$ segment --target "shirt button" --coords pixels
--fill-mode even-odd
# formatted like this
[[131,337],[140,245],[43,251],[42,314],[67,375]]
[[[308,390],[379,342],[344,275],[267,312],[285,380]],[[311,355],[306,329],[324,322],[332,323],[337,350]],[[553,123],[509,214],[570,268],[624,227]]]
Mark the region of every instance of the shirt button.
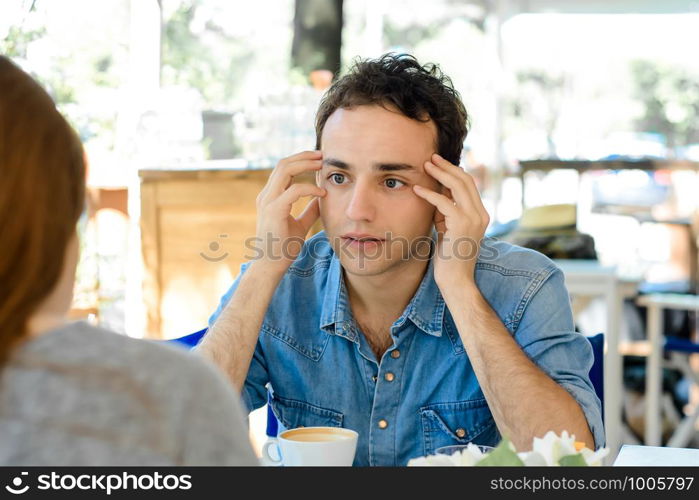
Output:
[[391,352],[391,357],[395,359],[399,358],[400,356],[400,351],[396,349]]
[[389,382],[391,382],[393,381],[395,377],[393,373],[389,372],[388,371],[385,375],[385,380]]
[[455,431],[456,435],[460,438],[463,438],[466,434],[465,430],[463,428],[459,428]]
[[377,377],[378,376],[374,375],[372,377],[373,382],[376,382],[377,381]]
[[378,421],[378,426],[380,429],[384,429],[387,428],[388,424],[388,423],[386,420],[382,419]]

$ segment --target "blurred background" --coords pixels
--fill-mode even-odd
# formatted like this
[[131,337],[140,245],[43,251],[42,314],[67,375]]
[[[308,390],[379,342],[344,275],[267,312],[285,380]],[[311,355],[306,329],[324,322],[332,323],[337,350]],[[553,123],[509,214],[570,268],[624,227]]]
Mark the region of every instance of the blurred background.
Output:
[[[73,314],[134,337],[173,338],[202,329],[246,257],[245,238],[255,235],[255,197],[278,159],[314,146],[314,114],[323,91],[359,57],[376,57],[388,51],[412,53],[421,63],[437,62],[459,91],[471,116],[471,130],[465,143],[462,165],[476,178],[493,222],[488,234],[540,250],[565,265],[579,329],[588,334],[612,330],[623,354],[625,441],[642,440],[645,428],[643,405],[647,346],[646,308],[637,299],[647,293],[696,295],[699,173],[699,3],[694,1],[442,0],[233,0],[3,0],[0,4],[0,50],[43,83],[83,139],[89,164],[89,204],[80,226],[82,252]],[[675,368],[663,370],[664,405],[662,440],[667,441],[683,416],[693,413],[691,376]],[[664,334],[696,341],[697,305],[663,311]],[[592,291],[575,285],[576,279],[611,275],[612,288]],[[589,267],[569,267],[571,258]],[[620,300],[613,313],[609,296]]]

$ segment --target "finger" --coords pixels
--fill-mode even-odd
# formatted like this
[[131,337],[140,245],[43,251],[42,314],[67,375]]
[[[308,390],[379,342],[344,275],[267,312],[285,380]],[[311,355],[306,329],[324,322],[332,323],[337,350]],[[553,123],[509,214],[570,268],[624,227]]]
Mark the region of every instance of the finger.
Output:
[[436,153],[432,155],[432,163],[441,168],[451,173],[462,181],[466,188],[468,194],[473,206],[481,217],[490,218],[484,206],[474,178],[461,167],[453,164]]
[[320,216],[319,200],[320,199],[316,197],[309,202],[300,216],[296,219],[301,225],[304,229],[306,233],[309,231],[312,226]]
[[442,168],[454,170],[463,171],[463,169],[459,166],[454,164],[447,160],[437,153],[433,153],[431,157],[431,161]]
[[452,175],[461,181],[465,184],[467,184],[467,180],[473,180],[471,176],[465,170],[465,169],[458,165],[455,165],[438,154],[434,153],[431,158],[431,162],[436,166]]
[[436,229],[439,234],[445,233],[447,229],[446,224],[446,219],[444,215],[436,208],[433,219],[433,223]]
[[414,192],[420,197],[436,207],[445,217],[452,217],[458,215],[458,209],[454,204],[454,202],[445,196],[429,189],[415,184],[413,187]]
[[308,150],[310,151],[305,151],[283,158],[279,163],[289,163],[301,160],[307,160],[318,159],[322,158],[322,153],[318,150]]
[[474,178],[473,176],[466,172],[464,172],[464,182],[466,186],[466,189],[478,214],[483,221],[485,221],[486,225],[489,223],[489,215],[483,203]]
[[489,222],[489,215],[484,205],[476,184],[475,179],[469,173],[465,173],[466,177],[466,181],[467,189],[480,216],[486,223],[486,226]]
[[290,186],[294,177],[307,171],[319,171],[322,167],[322,161],[319,159],[302,159],[291,162],[280,163],[275,169],[269,179],[266,191],[267,194],[275,197],[279,195]]
[[462,180],[458,178],[453,174],[437,166],[431,162],[425,162],[425,171],[433,177],[450,191],[454,200],[468,213],[473,202]]
[[282,209],[287,213],[289,213],[291,209],[291,205],[303,197],[308,196],[316,196],[320,197],[325,196],[326,191],[324,189],[312,184],[305,183],[301,184],[294,184],[284,191],[280,197],[275,200],[274,205],[276,205]]
[[278,174],[280,170],[293,163],[301,161],[318,160],[322,160],[322,153],[319,151],[305,151],[281,159],[274,168],[272,173],[270,177],[274,177]]
[[275,167],[270,177],[271,178],[277,176],[280,170],[282,170],[289,165],[301,161],[322,160],[322,153],[316,150],[314,151],[304,151],[281,159]]

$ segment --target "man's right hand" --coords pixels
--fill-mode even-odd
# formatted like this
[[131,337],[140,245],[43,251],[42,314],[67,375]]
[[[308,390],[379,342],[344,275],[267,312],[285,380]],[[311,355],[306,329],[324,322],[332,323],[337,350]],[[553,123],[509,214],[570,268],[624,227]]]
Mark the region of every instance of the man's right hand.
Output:
[[[312,184],[292,184],[293,177],[305,172],[316,171],[321,168],[321,153],[316,150],[297,154],[281,160],[272,173],[266,185],[257,198],[257,246],[265,253],[253,262],[242,276],[236,290],[230,300],[197,348],[200,353],[211,360],[225,372],[238,391],[242,391],[254,352],[264,316],[281,278],[301,250],[306,235],[313,224],[319,217],[318,197],[325,197],[325,190]],[[316,196],[297,219],[291,215],[291,205],[304,196]]]
[[[300,252],[306,235],[313,224],[320,217],[318,199],[326,195],[326,190],[313,184],[301,183],[293,184],[293,178],[305,172],[316,172],[322,167],[322,155],[320,151],[306,151],[282,159],[276,166],[263,189],[259,194],[256,201],[257,211],[257,245],[263,254],[256,263],[264,264],[266,270],[283,274],[293,262]],[[315,197],[306,207],[298,219],[291,215],[291,205],[306,195]]]

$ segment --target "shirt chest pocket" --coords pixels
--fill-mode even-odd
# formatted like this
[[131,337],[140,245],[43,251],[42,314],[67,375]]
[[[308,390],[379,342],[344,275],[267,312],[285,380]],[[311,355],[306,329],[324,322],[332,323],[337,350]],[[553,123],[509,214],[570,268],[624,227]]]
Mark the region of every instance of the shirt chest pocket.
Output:
[[319,426],[342,427],[344,416],[342,413],[329,409],[310,404],[302,401],[284,398],[275,394],[270,401],[274,413],[283,429],[291,429],[299,427],[315,427]]
[[439,447],[461,444],[473,443],[479,445],[495,446],[500,439],[499,433],[485,399],[467,401],[430,404],[419,409],[423,433],[424,455],[434,454]]

